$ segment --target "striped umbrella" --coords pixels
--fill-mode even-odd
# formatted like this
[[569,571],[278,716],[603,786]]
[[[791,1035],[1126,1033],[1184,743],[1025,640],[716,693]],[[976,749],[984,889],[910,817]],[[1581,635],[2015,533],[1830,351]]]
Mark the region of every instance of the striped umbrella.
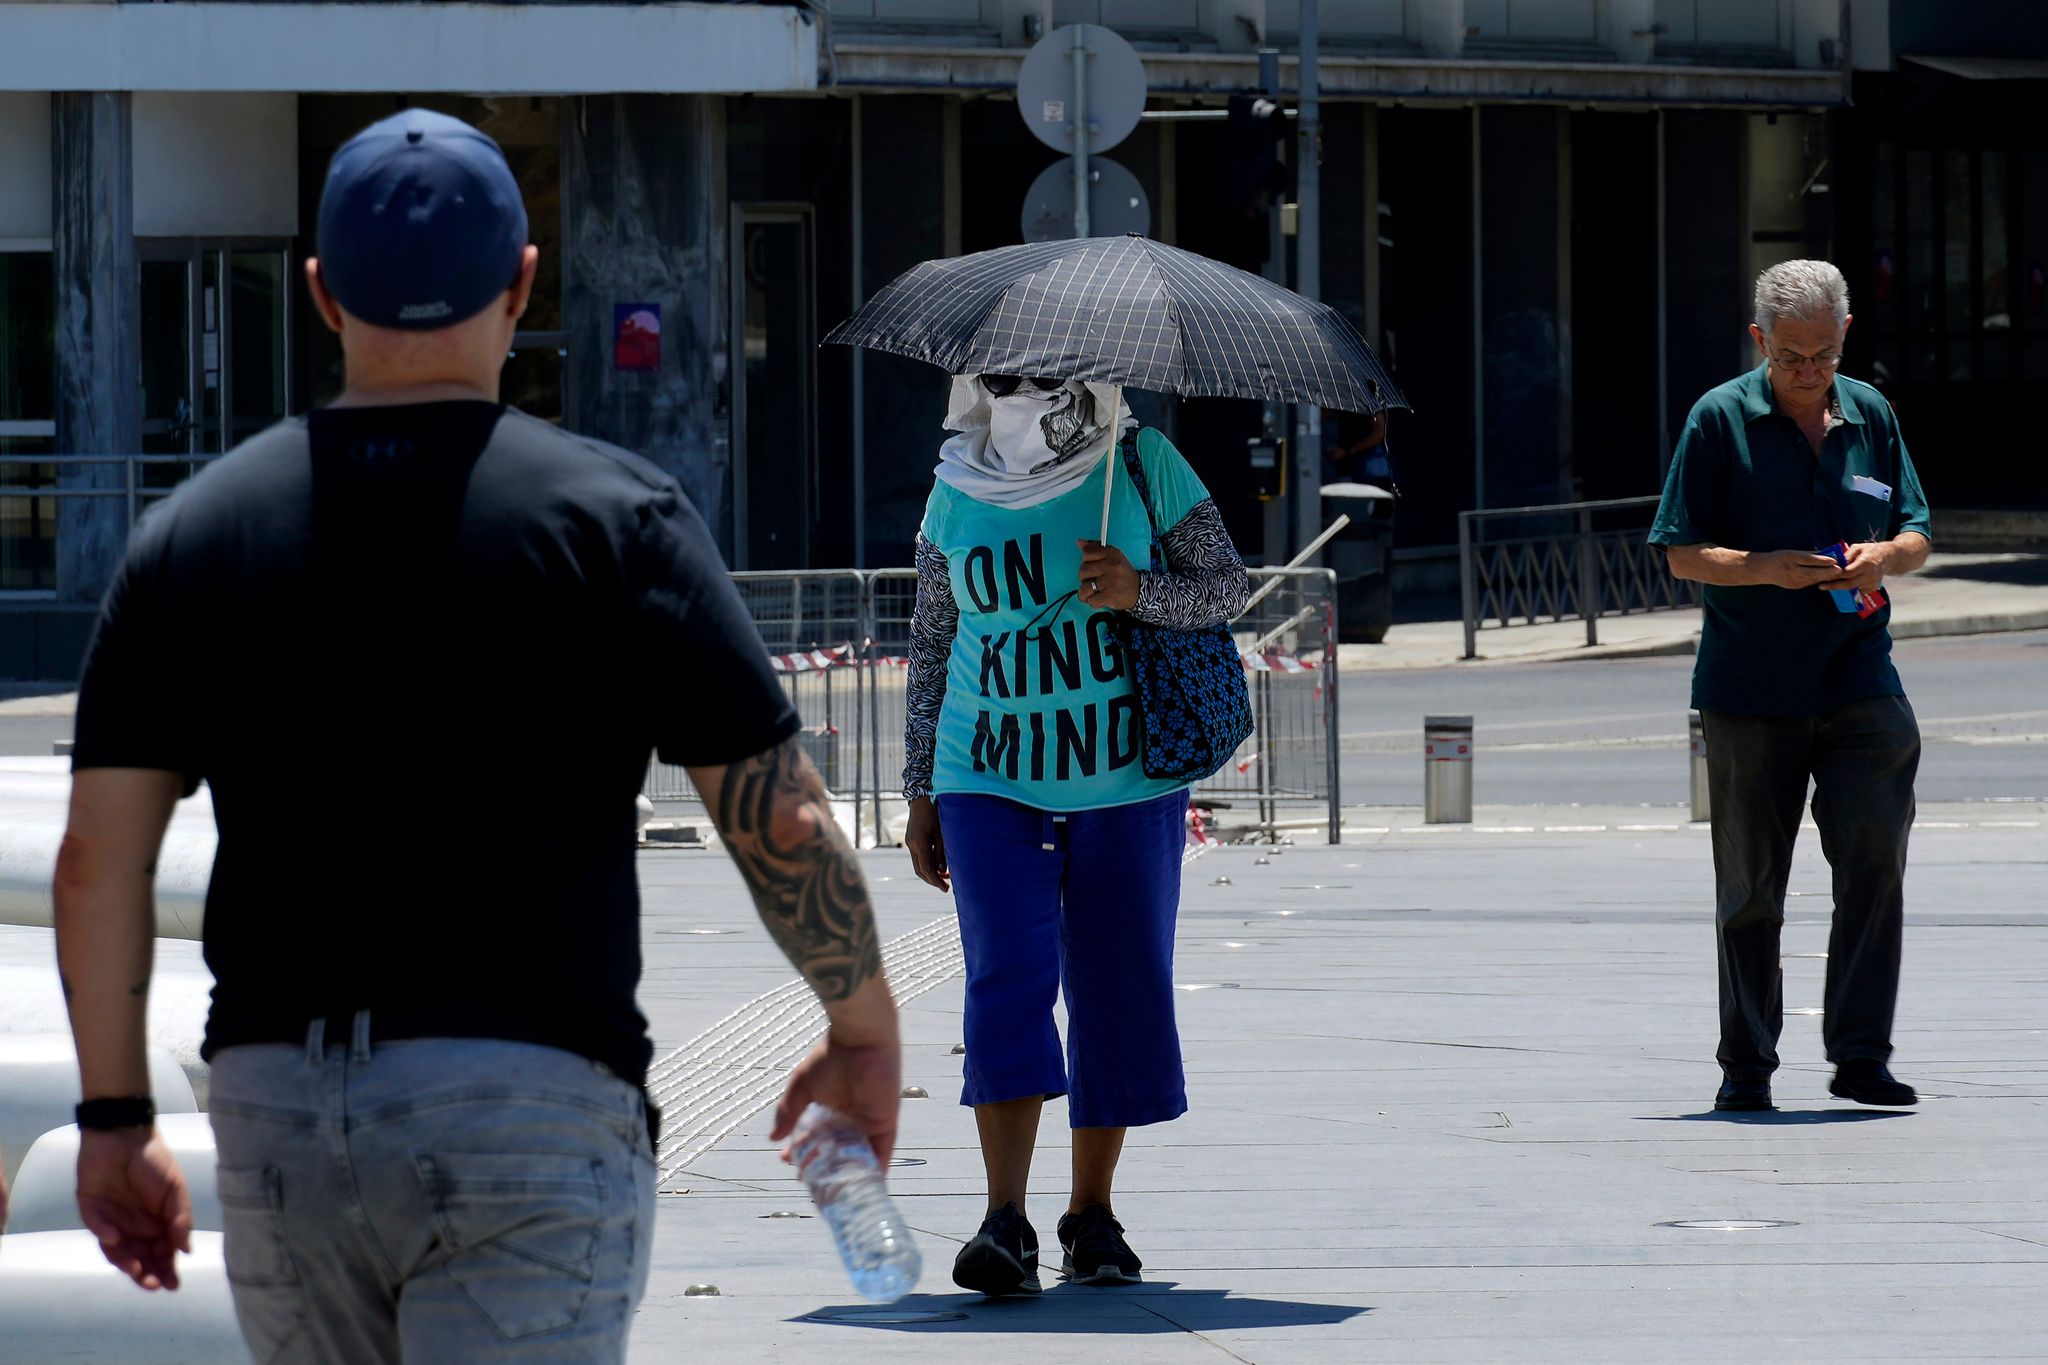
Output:
[[955,374],[1003,374],[1091,380],[1194,397],[1229,397],[1310,404],[1364,414],[1409,405],[1355,328],[1334,310],[1261,277],[1136,235],[1027,244],[921,263],[896,279],[824,339],[924,360]]

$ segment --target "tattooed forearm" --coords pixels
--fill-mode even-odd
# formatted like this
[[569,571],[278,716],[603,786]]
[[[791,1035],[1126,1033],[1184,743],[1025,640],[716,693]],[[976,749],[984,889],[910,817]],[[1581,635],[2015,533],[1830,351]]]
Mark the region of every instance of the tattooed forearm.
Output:
[[880,950],[866,886],[856,856],[834,820],[822,782],[806,755],[792,739],[754,757],[725,767],[714,814],[719,831],[753,896],[762,919],[773,938],[823,1001],[847,999],[880,970]]

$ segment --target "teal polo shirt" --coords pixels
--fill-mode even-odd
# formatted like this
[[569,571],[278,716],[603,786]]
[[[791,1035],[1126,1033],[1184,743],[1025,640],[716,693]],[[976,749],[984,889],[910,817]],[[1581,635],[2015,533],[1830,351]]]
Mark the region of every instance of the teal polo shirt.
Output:
[[[1778,410],[1765,365],[1708,392],[1695,404],[1677,447],[1648,543],[1661,547],[1708,543],[1737,550],[1816,550],[1834,543],[1888,540],[1908,530],[1929,534],[1929,509],[1890,405],[1874,387],[1838,374],[1832,396],[1831,426],[1817,455],[1795,422]],[[1889,604],[1866,618],[1838,611],[1830,594],[1821,590],[1707,585],[1691,703],[1696,709],[1771,716],[1821,716],[1857,699],[1905,693],[1890,656]]]

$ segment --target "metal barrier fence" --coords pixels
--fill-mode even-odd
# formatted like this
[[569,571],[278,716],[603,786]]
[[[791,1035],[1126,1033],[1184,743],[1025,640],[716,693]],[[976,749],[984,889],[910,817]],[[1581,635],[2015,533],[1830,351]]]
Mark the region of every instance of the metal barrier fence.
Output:
[[[900,801],[909,634],[917,586],[913,569],[736,572],[732,575],[802,722],[800,740],[834,795],[852,800],[855,829],[889,842],[884,800]],[[1263,830],[1323,820],[1282,820],[1283,807],[1323,807],[1332,843],[1338,835],[1336,582],[1334,572],[1322,569],[1252,569],[1255,601],[1233,627],[1245,664],[1256,729],[1229,764],[1197,788],[1197,799],[1229,810],[1250,809]],[[54,546],[57,500],[69,498],[122,498],[127,524],[213,455],[117,456],[0,455],[0,536],[30,536]],[[685,771],[655,759],[647,772],[643,794],[656,801],[696,800]]]
[[[818,762],[829,790],[853,803],[855,827],[881,844],[891,841],[883,809],[901,798],[910,631],[917,591],[913,569],[867,571],[740,572],[732,575],[764,636],[771,657],[804,721],[803,741]],[[1232,627],[1243,655],[1256,729],[1227,766],[1196,789],[1198,802],[1252,813],[1259,828],[1326,823],[1331,841],[1337,839],[1340,793],[1335,735],[1338,711],[1335,574],[1324,569],[1250,570],[1258,600]],[[650,767],[645,794],[656,801],[692,798],[685,773],[657,761]],[[1315,807],[1314,819],[1285,820],[1285,807]]]
[[[1588,646],[1598,643],[1597,624],[1602,614],[1628,615],[1698,606],[1699,585],[1673,578],[1661,550],[1647,544],[1644,511],[1658,505],[1657,497],[1634,498],[1460,512],[1459,541],[1465,659],[1476,658],[1479,630],[1562,621],[1576,616],[1584,621]],[[1499,538],[1486,538],[1487,527],[1508,522]]]
[[[817,766],[829,791],[853,795],[857,804],[872,790],[856,771],[867,740],[869,716],[865,704],[867,582],[862,572],[834,571],[741,571],[730,575],[766,644],[770,661],[801,718],[799,741]],[[657,760],[651,764],[644,792],[651,800],[694,799],[685,771]]]

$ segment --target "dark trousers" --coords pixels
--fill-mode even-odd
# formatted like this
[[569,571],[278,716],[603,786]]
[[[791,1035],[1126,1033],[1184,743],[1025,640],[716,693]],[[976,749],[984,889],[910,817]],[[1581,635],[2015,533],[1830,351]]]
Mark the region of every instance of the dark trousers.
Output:
[[1899,977],[1908,835],[1915,813],[1913,789],[1921,748],[1914,712],[1903,697],[1877,697],[1852,702],[1823,717],[1773,717],[1703,711],[1710,791],[1717,908],[1721,1066],[1731,1076],[1764,1077],[1776,1068],[1783,1013],[1780,943],[1786,888],[1809,777],[1814,785],[1812,809],[1825,857],[1832,868],[1834,909],[1826,970],[1823,1034],[1828,1060],[1887,1059]]

